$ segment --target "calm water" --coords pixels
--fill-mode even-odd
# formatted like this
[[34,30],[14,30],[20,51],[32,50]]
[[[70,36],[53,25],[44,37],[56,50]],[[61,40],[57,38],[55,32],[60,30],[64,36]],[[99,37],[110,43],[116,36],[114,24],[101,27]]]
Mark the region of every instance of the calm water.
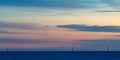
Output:
[[120,60],[120,52],[93,52],[95,51],[89,52],[77,52],[73,51],[75,52],[71,52],[69,51],[70,52],[62,51],[61,52],[59,51],[60,52],[54,51],[52,52],[48,51],[44,52],[46,51],[42,52],[38,51],[18,51],[20,52],[16,51],[11,51],[13,52],[0,52],[0,60]]

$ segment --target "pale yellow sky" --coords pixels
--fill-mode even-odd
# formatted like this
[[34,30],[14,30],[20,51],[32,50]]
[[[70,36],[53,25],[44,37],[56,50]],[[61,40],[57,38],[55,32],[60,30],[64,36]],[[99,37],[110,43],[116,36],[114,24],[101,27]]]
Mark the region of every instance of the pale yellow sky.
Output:
[[[64,25],[69,24],[79,24],[94,25],[115,25],[119,26],[120,24],[120,13],[118,12],[100,12],[96,11],[100,9],[101,8],[97,9],[98,8],[94,9],[88,9],[90,10],[84,9],[70,9],[72,10],[68,9],[70,10],[66,9],[54,9],[40,8],[24,7],[14,7],[0,6],[2,15],[0,17],[1,18],[0,21],[13,22],[20,22],[33,23],[37,23],[45,25],[59,25],[66,24]],[[107,9],[106,7],[105,9]]]

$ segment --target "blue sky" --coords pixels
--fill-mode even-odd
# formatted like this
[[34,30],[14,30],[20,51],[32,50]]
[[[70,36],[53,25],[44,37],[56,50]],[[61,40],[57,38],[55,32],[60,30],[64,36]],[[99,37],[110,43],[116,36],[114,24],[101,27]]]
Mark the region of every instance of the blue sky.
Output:
[[[63,0],[65,1],[59,0],[0,0],[0,48],[4,48],[23,49],[40,49],[47,48],[51,49],[66,48],[70,49],[76,42],[77,41],[79,44],[74,47],[78,47],[82,50],[85,50],[91,48],[96,48],[95,50],[101,49],[99,48],[103,47],[106,47],[106,42],[111,42],[107,44],[114,48],[114,50],[117,49],[120,44],[115,41],[120,42],[120,41],[117,40],[120,40],[120,30],[120,0]],[[81,41],[85,41],[86,42],[82,42]],[[103,44],[102,46],[99,45]],[[86,40],[90,40],[88,41],[86,41]],[[103,48],[102,48],[103,50],[105,49]],[[103,42],[106,41],[105,43]],[[49,47],[48,45],[49,43]]]
[[55,7],[62,8],[89,8],[93,7],[92,8],[97,6],[100,5],[106,6],[104,5],[108,6],[106,5],[113,7],[119,7],[120,3],[119,5],[119,0],[73,0],[75,1],[71,0],[67,0],[63,1],[59,0],[1,0],[0,3],[1,7],[2,5],[5,6],[31,6],[36,7],[34,6],[43,7],[48,7],[49,8],[53,7],[57,8]]

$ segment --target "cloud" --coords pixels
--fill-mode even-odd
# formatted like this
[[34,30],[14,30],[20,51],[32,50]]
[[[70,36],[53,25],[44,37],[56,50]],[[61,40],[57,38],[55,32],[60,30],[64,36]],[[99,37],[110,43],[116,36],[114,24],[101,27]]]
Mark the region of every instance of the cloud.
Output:
[[17,38],[0,38],[0,43],[13,43],[18,44],[18,43],[20,44],[29,43],[27,44],[32,43],[59,43],[61,41],[50,40],[46,40],[34,39],[29,39]]
[[0,34],[24,34],[26,33],[18,32],[12,32],[5,30],[0,30]]
[[117,34],[115,35],[106,35],[104,36],[113,37],[120,37],[119,33],[117,36]]
[[56,26],[60,28],[65,28],[74,29],[78,31],[82,31],[95,32],[120,32],[120,26],[95,26],[81,25],[58,25],[60,26]]
[[80,42],[87,43],[89,47],[90,43],[92,46],[115,46],[119,45],[120,46],[119,42],[120,44],[120,39],[98,39],[94,40],[77,40],[76,43],[78,43],[78,46]]
[[108,12],[120,12],[120,10],[100,10],[95,12],[103,12],[101,13]]
[[47,27],[46,26],[40,25],[29,23],[16,23],[4,22],[0,22],[0,28],[6,28],[19,29],[39,29],[43,27]]
[[20,39],[8,38],[0,38],[0,43],[37,43],[41,41],[37,41],[25,39]]
[[76,40],[74,43],[75,46],[80,46],[81,48],[79,49],[86,49],[87,51],[92,49],[94,51],[106,51],[108,46],[109,46],[111,52],[112,51],[119,51],[120,50],[119,46],[120,46],[119,42],[120,44],[120,39],[96,39],[94,40]]

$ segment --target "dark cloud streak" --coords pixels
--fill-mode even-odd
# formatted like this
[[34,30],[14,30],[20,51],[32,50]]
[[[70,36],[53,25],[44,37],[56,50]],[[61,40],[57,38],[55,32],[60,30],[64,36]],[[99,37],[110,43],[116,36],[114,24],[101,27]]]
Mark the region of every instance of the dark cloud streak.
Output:
[[18,38],[0,38],[0,43],[10,43],[19,44],[17,43],[22,44],[26,43],[24,44],[35,43],[60,43],[60,41],[50,40],[45,40],[41,39],[43,40],[39,39],[30,39]]
[[27,39],[20,39],[8,38],[0,38],[0,43],[40,43],[40,41],[29,40]]
[[60,28],[65,28],[74,29],[78,31],[82,31],[95,32],[120,32],[120,26],[95,26],[81,25],[58,25],[60,26],[56,26]]
[[115,46],[119,45],[120,46],[119,42],[120,44],[120,39],[97,39],[95,40],[80,40],[76,41],[76,44],[81,45],[78,43],[87,43],[89,47],[90,46],[97,46],[95,47],[100,46]]
[[120,10],[100,10],[95,12],[107,13],[108,11],[108,13],[111,12],[120,12]]
[[77,46],[80,46],[84,48],[87,48],[87,51],[92,49],[94,51],[106,51],[108,46],[109,46],[110,50],[113,51],[119,51],[120,50],[119,46],[120,46],[119,42],[120,44],[120,39],[95,39],[91,40],[77,40],[73,43]]
[[44,26],[35,24],[29,23],[16,23],[4,22],[0,22],[0,28],[5,28],[18,29],[39,29],[43,27],[46,27]]
[[0,30],[0,34],[25,34],[27,33],[17,32],[12,32],[5,30]]

